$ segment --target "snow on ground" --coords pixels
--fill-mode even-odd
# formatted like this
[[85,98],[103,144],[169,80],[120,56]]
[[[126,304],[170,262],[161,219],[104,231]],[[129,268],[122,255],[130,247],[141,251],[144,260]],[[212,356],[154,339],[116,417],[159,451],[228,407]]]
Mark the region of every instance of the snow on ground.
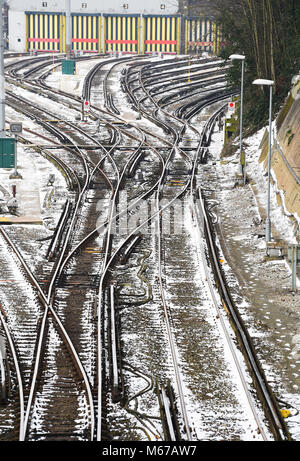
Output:
[[58,89],[78,96],[82,96],[82,90],[85,76],[97,63],[108,60],[106,58],[96,58],[91,60],[77,61],[76,64],[76,75],[62,75],[60,66],[54,68],[53,72],[48,76],[46,81],[48,85]]
[[[247,153],[247,160],[248,165],[247,169],[249,172],[250,178],[253,179],[257,187],[256,197],[258,205],[263,204],[264,208],[266,206],[267,190],[267,181],[266,172],[263,166],[263,162],[259,163],[260,150],[259,146],[265,131],[269,127],[264,127],[252,136],[246,139],[247,147],[246,151]],[[296,239],[293,233],[293,227],[289,218],[290,215],[285,208],[283,209],[277,204],[276,193],[280,192],[277,187],[276,181],[276,177],[272,169],[271,173],[274,184],[271,188],[271,222],[274,229],[282,238],[290,243],[296,243]],[[282,194],[281,196],[284,204],[284,197]],[[299,217],[297,217],[300,223]]]
[[[19,221],[33,222],[40,222],[42,221],[47,228],[47,221],[51,221],[54,228],[60,213],[65,199],[66,187],[66,183],[64,178],[60,171],[50,162],[41,155],[19,141],[17,144],[17,170],[21,177],[20,179],[15,179],[11,177],[14,171],[13,169],[0,169],[0,184],[12,197],[12,186],[16,185],[16,196],[18,203],[18,211]],[[32,141],[32,136],[28,135],[24,130],[26,128],[37,131],[41,131],[40,127],[34,124],[34,122],[23,118],[23,137],[29,136]],[[8,119],[14,121],[18,120],[20,116],[12,109],[8,107],[6,113]],[[47,184],[51,173],[56,178],[53,186]],[[4,196],[4,190],[0,190],[0,199],[6,200]],[[1,216],[12,217],[7,212]]]

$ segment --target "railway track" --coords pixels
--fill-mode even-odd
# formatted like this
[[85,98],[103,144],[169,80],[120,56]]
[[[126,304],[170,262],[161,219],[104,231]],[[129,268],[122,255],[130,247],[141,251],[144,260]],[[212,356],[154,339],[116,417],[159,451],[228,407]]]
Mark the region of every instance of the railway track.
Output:
[[[254,377],[256,384],[259,388],[259,393],[261,397],[263,406],[267,406],[268,419],[271,425],[273,434],[277,440],[282,440],[289,435],[284,427],[278,406],[270,390],[267,390],[267,385],[261,368],[258,364],[255,352],[250,344],[251,343],[250,339],[241,323],[241,319],[237,320],[237,314],[229,300],[228,288],[225,289],[225,283],[221,276],[219,263],[216,254],[216,252],[211,249],[213,254],[215,270],[217,274],[217,278],[223,289],[223,296],[226,297],[226,302],[229,307],[237,331],[239,329],[240,341],[243,345],[243,349],[248,355],[248,364],[250,363],[251,372]],[[182,107],[192,107],[191,111],[184,115],[184,118],[188,120],[192,118],[200,110],[198,109],[207,106],[207,101],[197,103],[194,102],[188,103]],[[206,227],[206,237],[210,243],[210,248],[212,248],[213,243],[211,223],[210,228]],[[205,142],[209,141],[209,136],[210,123],[205,126],[204,135],[205,133]],[[222,99],[224,97],[219,95],[214,100],[215,96],[213,98],[208,104],[210,104],[214,101]],[[178,115],[182,118],[184,113],[181,111],[176,113]],[[193,177],[191,183],[191,193],[192,191]],[[211,121],[215,120],[216,116],[214,116]],[[260,432],[263,432],[260,424]],[[161,230],[158,235],[162,235]],[[141,78],[139,80],[141,84]],[[245,338],[247,335],[247,341]]]
[[[53,283],[52,284],[50,283],[49,293],[51,293],[51,291],[53,287]],[[54,135],[56,132],[56,130],[52,130],[51,128],[50,132],[51,130],[53,134],[53,131],[55,131]],[[52,281],[52,282],[54,281],[55,277],[56,276],[53,276]],[[48,301],[49,299],[49,294],[48,296]],[[59,135],[60,137],[62,136],[60,135]],[[61,141],[63,140],[62,138]],[[42,336],[41,337],[42,339]],[[38,364],[38,361],[37,362]]]
[[[50,124],[30,111],[26,115],[34,118],[57,139],[61,146],[67,143],[70,154],[79,153],[84,166],[78,180],[78,190],[74,208],[68,217],[71,206],[67,202],[55,234],[60,243],[58,252],[57,240],[52,240],[53,269],[45,291],[35,279],[22,257],[7,235],[1,234],[15,253],[39,295],[44,312],[35,354],[35,362],[26,410],[20,405],[25,424],[20,430],[20,439],[25,440],[33,407],[44,401],[37,389],[49,389],[50,384],[47,369],[41,367],[42,356],[54,367],[53,356],[42,346],[57,334],[58,348],[76,369],[70,382],[62,373],[61,384],[49,391],[58,397],[63,388],[74,397],[73,409],[78,398],[78,386],[84,394],[85,419],[79,432],[58,417],[55,430],[44,429],[49,438],[73,439],[104,440],[112,435],[106,420],[114,413],[113,404],[122,400],[128,413],[133,415],[140,422],[143,432],[150,438],[156,439],[160,420],[163,428],[160,438],[175,440],[195,440],[195,431],[187,409],[185,391],[178,355],[179,346],[174,325],[174,315],[167,298],[167,282],[165,249],[168,243],[162,231],[164,213],[180,198],[189,197],[195,217],[199,213],[194,204],[196,193],[196,171],[205,156],[213,125],[222,108],[211,117],[201,133],[194,127],[191,120],[204,108],[212,106],[231,96],[223,88],[224,74],[217,68],[212,79],[202,70],[201,75],[188,73],[195,82],[189,89],[180,76],[173,86],[154,75],[160,73],[160,61],[153,65],[139,61],[132,63],[126,58],[97,64],[87,76],[82,99],[63,93],[66,98],[73,99],[76,110],[80,111],[83,97],[90,101],[93,81],[106,65],[103,82],[103,100],[105,109],[92,104],[90,116],[100,121],[112,135],[107,147],[94,136],[88,135],[90,141],[104,153],[102,158],[92,158],[90,150],[82,153],[77,125],[62,122]],[[127,394],[125,382],[129,375],[139,375],[127,361],[119,345],[123,329],[118,280],[121,265],[130,262],[137,251],[145,252],[152,240],[141,232],[154,221],[158,227],[155,248],[159,293],[163,314],[160,324],[166,329],[170,354],[172,358],[172,372],[168,368],[162,373],[170,379],[160,378],[156,390],[162,417],[150,415],[132,409],[130,403],[154,387],[153,381],[146,372],[139,373],[148,385],[133,397]],[[62,322],[69,288],[77,283],[80,289],[87,283],[89,290],[98,291],[87,314],[96,320],[91,329],[96,338],[89,346],[93,359],[84,359],[82,345],[76,341],[80,330],[71,326],[79,319],[84,297],[76,299],[78,312],[70,322]],[[167,139],[122,118],[108,88],[111,74],[129,62],[121,83],[136,111],[153,123],[168,135]],[[110,197],[107,201],[107,216],[99,223],[92,221],[88,227],[81,228],[78,210],[82,211],[96,171],[102,176],[102,186],[110,189]],[[154,198],[154,209],[146,219],[142,219],[122,238],[113,232],[113,226],[130,212],[134,214],[144,199]],[[267,385],[258,391],[264,403],[268,405],[266,412],[271,421],[273,436],[280,441],[288,437],[275,402]],[[131,182],[139,168],[145,170],[148,160],[155,163],[153,178],[147,189],[133,193]],[[88,268],[92,260],[90,254],[96,255],[98,271],[91,288],[91,273],[86,279],[81,273],[77,278],[67,269],[77,258],[83,268]],[[37,70],[44,76],[38,78],[42,89],[51,92],[45,81],[48,71],[41,65]],[[260,370],[252,355],[248,361],[256,375],[257,383],[262,381]],[[99,244],[95,246],[95,240],[101,231],[103,240],[101,257],[98,261]],[[124,207],[119,198],[124,190],[131,197]],[[207,225],[205,231],[208,241],[212,240],[212,227]],[[96,215],[97,208],[93,205],[85,216]],[[161,97],[163,85],[167,86],[171,94]],[[203,88],[200,99],[194,100],[195,90]],[[160,148],[153,148],[153,139],[160,142]],[[186,59],[178,63],[180,68],[186,66]],[[264,438],[264,430],[258,418],[258,425]],[[196,146],[186,139],[197,138]],[[177,60],[172,60],[166,67],[175,65]],[[80,137],[87,136],[86,130],[82,130]],[[165,73],[165,81],[170,80],[170,74]],[[125,160],[122,152],[130,153]],[[221,88],[216,96],[216,85]],[[27,77],[32,77],[33,72],[28,72]],[[67,137],[64,132],[72,130]],[[104,163],[108,170],[104,174]],[[18,360],[14,366],[18,370]],[[101,194],[95,199],[104,198]]]
[[[49,281],[47,296],[45,295],[38,283],[28,268],[26,270],[27,274],[37,290],[42,300],[44,309],[44,314],[40,328],[40,334],[37,342],[36,351],[36,357],[34,369],[32,375],[24,423],[23,434],[20,436],[21,440],[25,438],[28,427],[30,415],[36,399],[37,388],[39,392],[42,387],[46,387],[46,392],[49,393],[49,389],[45,383],[45,377],[41,378],[42,371],[41,370],[42,359],[45,353],[44,344],[47,343],[46,337],[49,337],[49,329],[52,335],[58,330],[62,346],[66,348],[64,355],[72,358],[72,363],[75,362],[75,371],[80,377],[81,382],[84,382],[85,390],[87,395],[86,404],[88,416],[86,425],[91,427],[90,434],[90,438],[93,439],[93,425],[94,413],[90,385],[72,342],[66,333],[62,324],[53,307],[53,294],[55,286],[57,273],[59,272],[59,265],[70,242],[70,238],[77,216],[77,212],[79,208],[89,180],[92,176],[88,170],[88,163],[81,151],[78,148],[77,151],[81,156],[86,176],[81,178],[81,182],[76,202],[74,211],[68,224],[68,230],[61,249],[58,262],[54,267],[53,273]],[[8,236],[4,235],[8,243],[18,256],[23,267],[26,267],[26,263],[20,256],[16,248],[9,239]],[[53,129],[46,124],[47,128],[62,141],[66,140],[66,136],[61,134],[57,128]],[[65,386],[65,391],[73,395],[75,400],[73,406],[78,399],[78,392],[72,392],[71,387]],[[70,426],[64,434],[56,432],[61,437],[66,437],[70,436]],[[71,362],[67,368],[64,362],[58,369],[65,373],[64,368],[71,369]],[[93,165],[94,170],[92,174],[98,169],[97,165]],[[56,392],[60,385],[56,383]],[[54,318],[49,319],[49,312]],[[56,419],[54,413],[52,424]],[[32,117],[32,113],[25,113]],[[23,100],[19,98],[18,103]],[[64,381],[63,375],[61,380]],[[61,422],[61,426],[65,425]],[[70,137],[68,140],[71,143]],[[48,360],[51,361],[51,356]],[[78,383],[75,387],[77,389]]]

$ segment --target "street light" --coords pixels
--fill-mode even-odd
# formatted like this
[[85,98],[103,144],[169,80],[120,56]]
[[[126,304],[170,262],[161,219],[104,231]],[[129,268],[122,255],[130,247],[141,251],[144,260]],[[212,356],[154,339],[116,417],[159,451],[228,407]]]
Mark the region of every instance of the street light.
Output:
[[253,84],[258,85],[264,85],[269,86],[270,90],[269,103],[269,138],[268,161],[268,177],[267,208],[266,231],[266,242],[271,241],[271,232],[270,209],[270,181],[271,159],[271,144],[272,122],[272,93],[274,82],[275,81],[263,79],[257,79],[253,81]]
[[246,166],[245,155],[243,159],[242,146],[242,138],[243,116],[243,101],[244,73],[244,67],[245,55],[233,54],[229,56],[230,61],[231,60],[241,60],[242,62],[241,82],[241,86],[240,115],[240,168],[244,178],[244,185],[246,177],[245,174]]

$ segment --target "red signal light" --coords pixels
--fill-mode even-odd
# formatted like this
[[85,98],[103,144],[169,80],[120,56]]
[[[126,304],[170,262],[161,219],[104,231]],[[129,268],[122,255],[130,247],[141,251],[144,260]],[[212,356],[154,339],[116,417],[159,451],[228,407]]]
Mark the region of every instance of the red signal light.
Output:
[[88,100],[84,100],[83,102],[83,106],[82,110],[86,112],[88,112],[90,108],[90,102]]

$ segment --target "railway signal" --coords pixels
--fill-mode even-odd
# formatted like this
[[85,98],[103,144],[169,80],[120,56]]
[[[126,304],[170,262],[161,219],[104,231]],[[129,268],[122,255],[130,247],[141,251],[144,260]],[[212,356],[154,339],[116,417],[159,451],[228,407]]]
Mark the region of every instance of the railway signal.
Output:
[[84,100],[83,105],[83,109],[85,112],[89,111],[90,107],[90,104],[88,100]]
[[235,105],[236,107],[235,102],[231,101],[228,103],[228,108],[230,111],[234,111],[235,109]]
[[82,121],[87,121],[87,113],[89,112],[90,108],[90,102],[87,100],[83,100],[82,103]]

